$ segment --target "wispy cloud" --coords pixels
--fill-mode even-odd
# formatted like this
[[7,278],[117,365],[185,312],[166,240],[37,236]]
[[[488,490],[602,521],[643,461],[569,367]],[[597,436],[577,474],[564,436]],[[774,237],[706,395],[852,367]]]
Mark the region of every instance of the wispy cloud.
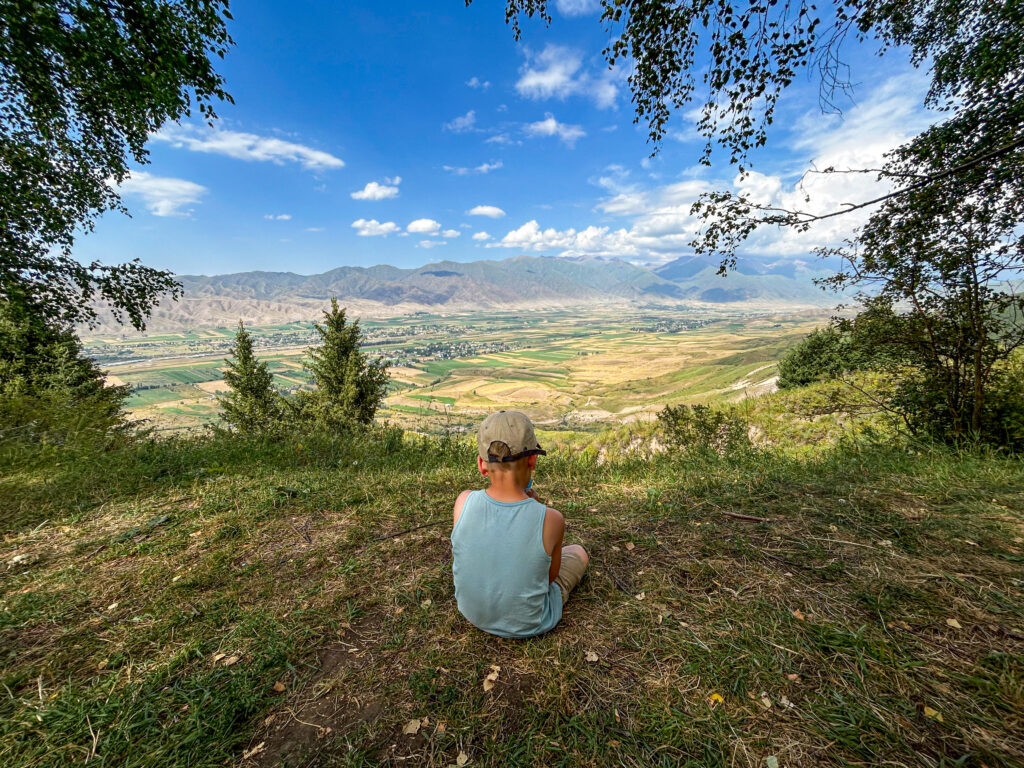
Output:
[[600,0],[556,0],[556,7],[560,14],[570,17],[576,17],[596,13],[601,9],[601,4]]
[[446,229],[441,232],[441,237],[448,238],[452,239],[460,237],[462,233],[457,230],[451,229]]
[[443,246],[447,244],[447,241],[441,240],[420,240],[417,246],[422,248],[427,249],[439,246]]
[[[746,194],[755,201],[784,208],[823,213],[841,209],[846,204],[877,197],[891,189],[888,182],[876,180],[871,174],[811,174],[799,185],[793,175],[754,172],[723,178],[685,178],[674,183],[648,187],[632,181],[625,168],[612,165],[590,181],[608,194],[594,206],[601,214],[628,219],[626,225],[559,229],[542,226],[535,218],[506,233],[503,238],[485,243],[486,248],[507,248],[525,252],[549,252],[564,256],[612,256],[650,263],[664,262],[692,252],[690,243],[708,222],[690,212],[692,204],[703,193],[722,188]],[[841,168],[879,167],[886,152],[926,127],[935,117],[920,107],[927,84],[896,77],[866,93],[842,118],[823,118],[818,111],[809,111],[805,119],[797,122],[789,143],[797,152],[790,165]],[[808,257],[817,246],[838,244],[864,222],[872,211],[868,209],[818,223],[805,232],[772,228],[759,231],[745,244],[745,252],[755,255],[793,258]]]
[[376,201],[394,198],[398,196],[399,192],[398,186],[401,182],[401,177],[397,176],[393,178],[386,178],[384,184],[373,181],[367,183],[363,189],[350,194],[352,198],[358,200],[365,200]]
[[484,90],[488,89],[492,84],[488,81],[484,81],[475,76],[465,83],[467,86],[474,89]]
[[571,125],[558,122],[551,113],[546,113],[545,119],[524,125],[523,129],[526,135],[532,138],[541,137],[558,137],[566,146],[573,148],[577,140],[587,135],[580,125]]
[[456,167],[447,165],[443,166],[444,170],[458,176],[463,176],[475,174],[485,174],[503,167],[503,162],[499,160],[489,163],[486,162],[476,167]]
[[572,95],[579,95],[592,99],[597,107],[604,109],[615,107],[618,94],[617,75],[615,71],[603,70],[595,75],[584,70],[583,55],[579,50],[567,46],[548,44],[539,54],[525,50],[527,59],[520,70],[520,77],[515,86],[517,92],[524,97],[535,100],[557,99],[563,100]]
[[342,168],[345,164],[343,160],[327,152],[285,140],[248,133],[190,125],[170,124],[151,136],[153,140],[192,151],[226,156],[241,160],[282,164],[289,162],[297,163],[307,170],[325,170]]
[[504,217],[506,215],[505,211],[498,207],[489,205],[478,205],[467,211],[467,215],[482,216],[496,219]]
[[176,178],[155,176],[143,171],[135,171],[119,186],[118,191],[124,197],[138,199],[152,215],[163,217],[190,217],[191,210],[184,210],[185,206],[197,203],[208,190],[203,186],[190,181]]
[[267,220],[275,220],[286,221],[292,218],[292,214],[264,214],[263,218]]
[[401,227],[394,222],[387,222],[381,223],[374,219],[368,220],[364,219],[360,219],[353,222],[351,226],[356,229],[358,236],[370,237],[373,236],[384,236],[401,231]]
[[456,133],[465,133],[475,130],[476,120],[475,110],[469,110],[466,114],[455,118],[442,126],[447,130]]

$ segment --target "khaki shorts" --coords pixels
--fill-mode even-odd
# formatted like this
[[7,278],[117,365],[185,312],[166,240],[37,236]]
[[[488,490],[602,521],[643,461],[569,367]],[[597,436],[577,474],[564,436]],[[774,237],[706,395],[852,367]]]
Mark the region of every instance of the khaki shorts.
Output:
[[559,573],[555,580],[561,589],[563,600],[563,605],[568,601],[570,592],[579,584],[586,570],[587,566],[579,554],[574,550],[563,547]]

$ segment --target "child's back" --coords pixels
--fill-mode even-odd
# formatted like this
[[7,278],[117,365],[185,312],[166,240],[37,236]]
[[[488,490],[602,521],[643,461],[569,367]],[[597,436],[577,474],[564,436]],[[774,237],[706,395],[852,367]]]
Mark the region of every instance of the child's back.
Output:
[[548,580],[552,559],[545,549],[543,539],[546,506],[531,498],[509,502],[495,501],[482,489],[467,495],[451,535],[453,551],[453,573],[458,610],[473,624],[486,632],[505,637],[526,637],[549,631],[559,622],[562,610],[562,593],[558,583]]

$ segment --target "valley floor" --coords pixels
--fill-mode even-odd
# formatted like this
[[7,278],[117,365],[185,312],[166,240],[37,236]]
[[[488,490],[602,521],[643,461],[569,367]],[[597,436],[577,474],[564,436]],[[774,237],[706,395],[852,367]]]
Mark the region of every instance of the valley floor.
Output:
[[592,551],[592,568],[555,631],[541,638],[511,642],[477,632],[460,617],[453,600],[448,533],[451,504],[460,489],[479,486],[471,451],[462,445],[393,435],[378,440],[305,438],[267,443],[179,439],[72,455],[35,447],[4,449],[0,471],[0,764],[7,766],[449,766],[1010,766],[1024,764],[1024,491],[1020,460],[946,451],[846,444],[800,459],[772,449],[733,458],[681,456],[598,464],[586,455],[558,453],[540,463],[536,489],[569,519],[569,538]]

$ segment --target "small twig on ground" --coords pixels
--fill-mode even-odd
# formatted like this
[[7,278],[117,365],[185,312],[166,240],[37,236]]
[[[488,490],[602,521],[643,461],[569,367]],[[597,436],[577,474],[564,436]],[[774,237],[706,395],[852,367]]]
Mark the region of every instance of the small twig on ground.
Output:
[[154,505],[154,508],[160,508],[172,504],[187,500],[191,497],[188,496],[181,497],[165,501],[159,503]]
[[749,515],[723,510],[717,510],[722,514],[735,519],[745,521],[767,523],[772,521],[768,518]]
[[307,544],[312,542],[311,536],[304,530],[300,532],[295,526],[290,523],[288,523],[289,526],[293,531],[296,535],[304,539]]
[[101,551],[106,548],[107,544],[102,544],[87,555],[85,559],[90,559]]
[[444,520],[436,521],[413,527],[399,532],[378,537],[374,537],[371,541],[381,541],[401,536],[411,532],[425,528],[443,524],[448,521]]
[[605,568],[610,576],[616,588],[628,594],[632,594],[631,590],[624,585],[620,578],[619,578],[611,567],[606,565]]

